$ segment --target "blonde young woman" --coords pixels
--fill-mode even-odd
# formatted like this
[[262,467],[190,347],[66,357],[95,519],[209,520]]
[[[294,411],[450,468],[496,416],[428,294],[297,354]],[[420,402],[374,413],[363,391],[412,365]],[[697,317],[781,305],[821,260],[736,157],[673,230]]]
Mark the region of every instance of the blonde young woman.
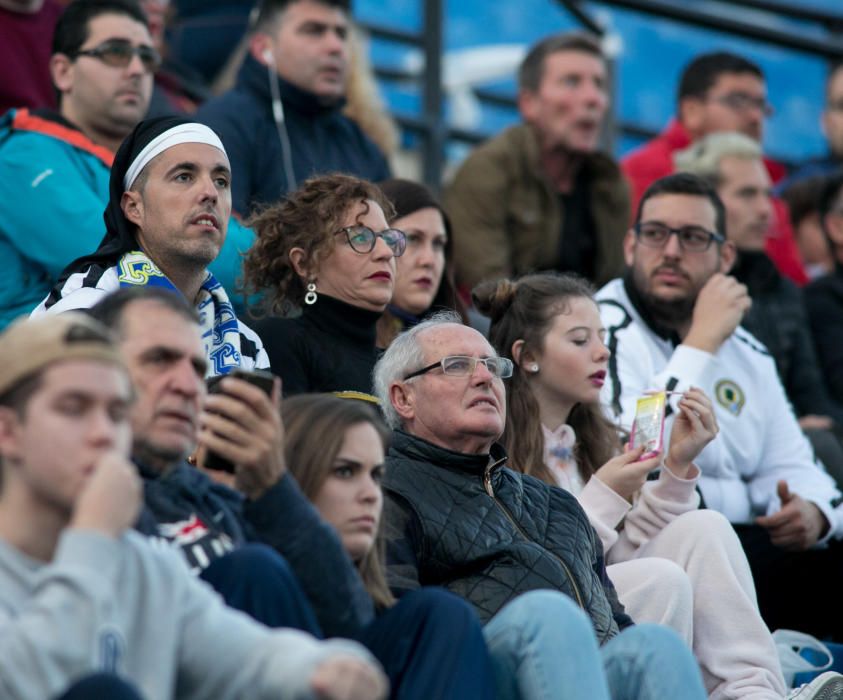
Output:
[[[774,644],[758,612],[752,575],[740,544],[727,520],[719,513],[701,509],[695,485],[700,473],[692,460],[718,432],[710,400],[697,388],[686,393],[678,403],[678,413],[666,452],[642,461],[640,449],[623,451],[617,429],[603,416],[598,399],[611,359],[591,286],[579,277],[536,273],[514,282],[507,280],[480,285],[472,294],[479,309],[491,317],[490,340],[501,355],[512,359],[516,367],[507,395],[507,426],[504,441],[513,465],[545,481],[565,488],[577,496],[604,545],[610,575],[627,610],[636,621],[668,624],[682,634],[698,658],[710,698],[783,698],[785,688]],[[648,473],[660,467],[658,479],[647,481]]]

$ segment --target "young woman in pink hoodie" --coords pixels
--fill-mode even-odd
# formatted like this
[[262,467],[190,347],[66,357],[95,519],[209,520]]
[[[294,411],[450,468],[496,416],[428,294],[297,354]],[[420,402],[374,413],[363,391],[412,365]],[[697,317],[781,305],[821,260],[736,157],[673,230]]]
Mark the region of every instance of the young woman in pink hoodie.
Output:
[[[675,404],[679,414],[663,452],[643,460],[641,448],[624,450],[618,428],[609,422],[600,407],[600,393],[610,362],[610,349],[604,345],[604,331],[591,286],[579,277],[547,273],[479,285],[473,295],[477,308],[491,317],[490,340],[500,354],[513,360],[516,368],[507,390],[507,427],[503,440],[510,457],[510,465],[576,495],[603,544],[609,573],[628,612],[637,621],[667,624],[682,634],[698,658],[710,698],[783,698],[786,692],[774,643],[758,611],[752,575],[738,539],[724,515],[700,508],[700,497],[695,486],[700,473],[693,460],[718,431],[710,400],[699,388],[690,390]],[[658,478],[647,481],[648,475],[658,468]]]

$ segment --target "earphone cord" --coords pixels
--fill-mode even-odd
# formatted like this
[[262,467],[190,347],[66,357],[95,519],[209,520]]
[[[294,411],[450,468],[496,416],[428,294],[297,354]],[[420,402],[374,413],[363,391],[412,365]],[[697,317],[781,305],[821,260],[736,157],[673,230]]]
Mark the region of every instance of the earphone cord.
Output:
[[282,162],[287,183],[288,192],[297,189],[297,181],[294,173],[292,159],[292,150],[285,122],[283,106],[278,85],[278,77],[271,63],[267,63],[268,77],[272,101],[272,111],[281,146],[282,156]]

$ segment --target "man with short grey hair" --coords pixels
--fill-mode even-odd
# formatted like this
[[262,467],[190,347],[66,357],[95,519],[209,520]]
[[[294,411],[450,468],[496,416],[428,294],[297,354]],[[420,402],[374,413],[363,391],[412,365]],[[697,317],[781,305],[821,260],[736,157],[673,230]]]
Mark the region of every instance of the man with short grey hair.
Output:
[[[504,450],[496,441],[504,430],[506,411],[504,380],[512,375],[512,361],[500,357],[480,333],[455,321],[452,316],[438,316],[396,337],[375,367],[375,389],[390,424],[396,429],[387,458],[384,482],[388,577],[397,595],[425,585],[439,585],[469,600],[486,626],[484,631],[494,662],[502,667],[498,678],[515,678],[520,691],[532,687],[553,687],[560,697],[633,699],[704,696],[699,674],[690,652],[669,629],[655,625],[631,625],[606,574],[601,547],[584,512],[569,493],[507,468]],[[622,653],[630,665],[619,671],[612,660]],[[604,647],[600,660],[593,635]]]
[[610,101],[607,61],[597,37],[578,32],[551,35],[531,46],[518,71],[518,109],[523,120],[480,146],[462,163],[444,197],[454,233],[454,254],[458,284],[470,288],[485,280],[545,269],[576,272],[600,284],[622,271],[621,240],[628,219],[629,191],[615,159],[599,150],[600,135]]

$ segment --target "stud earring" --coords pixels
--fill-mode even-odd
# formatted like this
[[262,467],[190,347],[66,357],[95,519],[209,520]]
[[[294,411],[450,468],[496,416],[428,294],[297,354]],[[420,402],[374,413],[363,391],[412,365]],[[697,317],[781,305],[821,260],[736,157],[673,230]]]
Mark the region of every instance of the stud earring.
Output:
[[316,286],[314,282],[308,283],[306,288],[307,290],[304,299],[305,304],[309,305],[313,305],[317,300]]
[[536,365],[535,363],[531,365],[529,369],[531,373],[536,373],[539,371],[539,367],[537,363]]

